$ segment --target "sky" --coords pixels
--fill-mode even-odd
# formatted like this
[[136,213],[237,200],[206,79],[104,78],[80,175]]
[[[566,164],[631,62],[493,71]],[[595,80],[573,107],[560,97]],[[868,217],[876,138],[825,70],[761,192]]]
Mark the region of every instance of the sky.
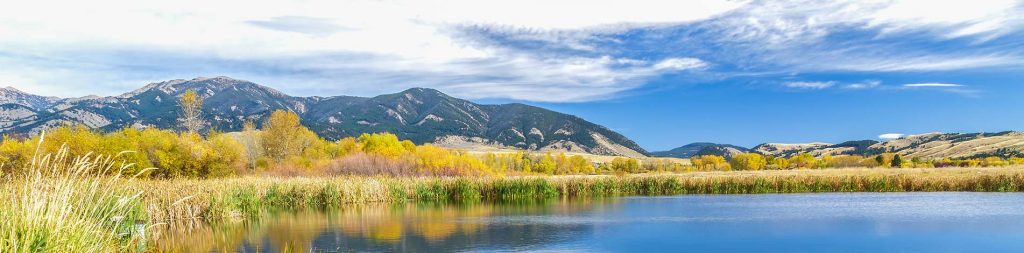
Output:
[[1024,2],[999,0],[953,1],[902,0],[882,1],[739,1],[715,0],[661,1],[534,1],[427,0],[171,1],[98,0],[94,1],[40,1],[8,1],[0,11],[0,85],[48,96],[118,95],[152,82],[208,76],[227,76],[266,85],[296,96],[331,95],[372,96],[417,87],[434,88],[454,96],[484,103],[520,102],[574,114],[622,133],[648,150],[664,150],[699,141],[726,143],[750,147],[765,142],[788,143],[896,138],[903,135],[933,132],[993,132],[1024,129]]

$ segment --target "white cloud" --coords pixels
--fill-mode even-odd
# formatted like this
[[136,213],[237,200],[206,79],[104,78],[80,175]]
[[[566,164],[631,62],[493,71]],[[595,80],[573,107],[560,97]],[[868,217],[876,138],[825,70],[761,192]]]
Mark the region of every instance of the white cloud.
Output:
[[[429,86],[470,98],[510,98],[538,101],[583,101],[599,99],[642,86],[645,80],[676,71],[697,70],[716,71],[713,67],[737,65],[739,70],[764,72],[863,71],[939,71],[1024,64],[1019,50],[991,47],[933,50],[901,47],[881,40],[896,40],[909,33],[914,41],[941,41],[955,38],[982,43],[1022,30],[1021,2],[1005,0],[963,2],[908,0],[880,1],[736,1],[724,0],[553,1],[393,0],[305,0],[262,2],[231,0],[134,1],[128,0],[69,1],[40,0],[5,3],[0,10],[0,82],[26,90],[64,96],[86,95],[70,87],[90,85],[89,91],[111,96],[147,82],[204,75],[227,75],[268,84],[297,95],[328,94],[372,95],[414,86]],[[688,28],[695,32],[655,34],[656,44],[633,44],[624,31]],[[840,84],[833,82],[793,82],[786,87],[823,90]],[[840,34],[850,32],[867,34],[846,42]],[[871,82],[845,86],[849,88],[872,88]],[[568,95],[555,97],[537,91],[557,91]],[[537,42],[531,48],[507,40]],[[487,37],[491,35],[505,36],[506,41]],[[676,49],[690,44],[697,48]]]
[[[259,80],[263,72],[238,70],[233,66],[210,65],[203,69],[156,73],[145,76],[119,77],[133,75],[118,67],[136,65],[149,59],[121,54],[121,50],[150,52],[209,62],[227,61],[241,65],[305,59],[304,63],[292,67],[291,72],[333,76],[343,73],[348,74],[345,89],[369,90],[383,86],[465,86],[459,93],[475,97],[494,97],[493,87],[482,87],[484,83],[510,89],[550,88],[581,93],[578,97],[600,97],[636,86],[637,78],[653,76],[662,73],[706,66],[699,59],[667,57],[642,66],[621,66],[608,60],[619,60],[623,57],[584,56],[522,51],[517,52],[505,45],[477,41],[456,31],[459,27],[477,26],[534,31],[574,30],[584,34],[623,31],[633,28],[692,22],[707,19],[742,6],[743,2],[722,0],[676,1],[652,0],[598,3],[581,0],[559,1],[372,1],[368,0],[340,1],[323,0],[258,2],[237,0],[225,1],[144,1],[106,0],[83,2],[56,2],[43,0],[6,3],[0,11],[0,55],[20,65],[36,63],[33,74],[8,70],[0,74],[0,82],[17,82],[21,86],[60,85],[65,87],[96,82],[117,83],[147,79],[189,78],[204,72],[241,73],[240,78]],[[81,62],[104,66],[52,68],[56,58],[84,53],[102,55],[96,62]],[[535,92],[511,96],[519,99],[545,101],[560,99]],[[405,77],[406,84],[371,83],[415,72],[422,78]],[[25,90],[66,90],[58,88],[29,87]],[[338,56],[349,63],[342,63],[325,55]],[[578,43],[579,48],[590,47],[571,39],[562,42]],[[300,88],[280,87],[302,93]],[[482,69],[472,64],[490,64]],[[104,93],[121,92],[112,88]],[[272,82],[280,77],[268,77]]]
[[1019,15],[1020,2],[1015,0],[956,1],[904,0],[891,2],[892,3],[866,16],[868,26],[879,26],[892,31],[921,29],[922,26],[931,26],[948,28],[938,31],[948,37],[957,37],[991,33],[999,33],[1006,32],[1007,25],[1020,22]]
[[[520,60],[488,66],[477,64],[469,64],[458,67],[465,69],[453,73],[473,72],[490,73],[488,78],[440,85],[440,89],[454,95],[469,98],[491,98],[496,97],[549,102],[576,102],[602,99],[612,94],[638,87],[648,78],[665,73],[703,68],[707,65],[698,59],[688,58],[671,58],[654,63],[632,59],[614,58],[606,56],[597,58],[535,59],[528,55],[519,55]],[[515,80],[513,84],[509,80]]]
[[899,86],[902,89],[925,89],[943,92],[956,94],[961,95],[967,97],[977,98],[981,97],[983,92],[979,90],[969,88],[967,85],[948,83],[910,83]]
[[1024,59],[1016,57],[984,55],[979,56],[975,55],[973,56],[932,56],[910,57],[862,57],[849,60],[831,67],[845,70],[862,71],[883,71],[887,72],[896,71],[939,71],[1004,66],[1015,65],[1024,63]]
[[741,29],[733,31],[731,37],[753,41],[767,42],[767,46],[789,43],[805,43],[822,39],[841,27],[873,28],[883,30],[883,34],[891,34],[907,31],[922,31],[949,38],[954,37],[999,34],[1019,29],[1018,25],[1024,21],[1020,19],[1021,3],[1015,0],[955,1],[905,0],[883,1],[797,1],[772,1],[756,2],[738,10],[734,18],[725,19],[720,25]]
[[[724,56],[736,57],[735,61],[778,68],[784,67],[791,71],[854,71],[877,72],[908,71],[940,71],[989,67],[1018,66],[1024,62],[1024,58],[1018,53],[1010,53],[1004,48],[980,44],[1019,31],[1024,27],[1024,6],[1019,1],[1003,0],[973,2],[960,1],[895,0],[889,1],[769,1],[755,2],[700,27],[715,34],[714,42],[728,46],[730,52],[723,52]],[[921,44],[948,42],[957,37],[976,43],[947,50],[930,46],[914,47]]]
[[912,87],[910,88],[917,87],[962,87],[965,85],[946,83],[914,83],[910,84],[905,84],[901,86],[906,87]]
[[657,63],[652,66],[654,70],[682,70],[700,68],[706,67],[707,63],[699,59],[693,58],[668,58]]
[[827,82],[789,82],[783,83],[784,87],[803,89],[825,89],[833,86],[837,83],[833,81],[829,81]]
[[878,136],[879,139],[889,140],[893,139],[897,139],[901,138],[905,136],[905,134],[897,133],[887,133]]
[[868,89],[878,87],[881,85],[881,81],[877,80],[866,80],[866,81],[858,83],[849,84],[845,86],[845,88],[852,89]]

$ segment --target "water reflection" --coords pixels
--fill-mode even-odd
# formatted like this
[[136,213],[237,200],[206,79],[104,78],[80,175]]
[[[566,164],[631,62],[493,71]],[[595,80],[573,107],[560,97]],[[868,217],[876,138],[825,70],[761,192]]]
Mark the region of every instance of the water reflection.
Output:
[[615,199],[598,200],[554,200],[520,203],[480,203],[459,205],[434,203],[390,204],[370,204],[354,205],[332,210],[313,210],[273,213],[254,220],[220,222],[208,225],[197,221],[180,221],[155,231],[155,249],[162,252],[316,252],[369,251],[444,252],[472,250],[528,248],[532,246],[549,244],[565,238],[559,235],[579,234],[590,228],[583,223],[541,223],[512,219],[501,220],[501,217],[550,217],[569,216],[598,209],[614,208]]
[[167,252],[407,252],[510,251],[659,252],[669,251],[726,252],[1024,252],[1024,197],[1024,193],[861,193],[667,196],[663,197],[634,197],[599,200],[558,201],[538,203],[447,205],[442,204],[360,205],[325,211],[280,212],[255,220],[207,224],[180,222],[156,234],[155,250]]

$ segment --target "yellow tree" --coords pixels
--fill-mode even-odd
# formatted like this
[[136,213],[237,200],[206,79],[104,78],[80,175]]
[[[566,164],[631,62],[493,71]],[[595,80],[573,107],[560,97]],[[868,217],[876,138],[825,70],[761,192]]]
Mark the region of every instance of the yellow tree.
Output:
[[812,155],[807,153],[801,153],[789,158],[789,162],[793,167],[798,168],[816,168],[818,164],[818,159]]
[[895,153],[882,153],[884,154],[877,155],[874,159],[877,164],[882,167],[891,167],[894,159],[896,155]]
[[760,170],[765,168],[767,164],[767,160],[762,155],[754,153],[744,153],[735,155],[730,159],[730,164],[732,169],[737,170]]
[[298,115],[292,112],[279,110],[272,113],[266,121],[260,134],[260,139],[266,155],[278,161],[301,154],[304,148],[312,144],[317,138],[313,132],[301,125],[300,120]]
[[378,134],[362,134],[358,139],[363,152],[380,155],[391,158],[396,158],[409,152],[415,151],[416,147],[412,142],[407,140],[403,141],[399,140],[396,135],[388,133],[382,133]]
[[584,157],[579,155],[574,155],[568,158],[572,167],[571,172],[574,173],[593,174],[594,172],[594,167],[592,163]]
[[202,128],[205,123],[202,118],[203,98],[196,93],[195,91],[190,89],[191,90],[186,91],[178,101],[182,111],[180,116],[182,125],[185,130],[190,133],[198,133]]
[[775,158],[771,158],[768,167],[772,169],[777,169],[781,170],[783,169],[787,169],[791,166],[790,165],[789,161],[785,158],[781,157],[773,157]]
[[[832,158],[826,165],[828,167],[840,168],[851,167],[856,167],[863,166],[865,158],[861,156],[857,155],[841,155]],[[871,160],[870,158],[866,160]]]
[[536,165],[534,169],[538,172],[550,175],[553,174],[556,166],[556,164],[553,158],[550,153],[549,153],[542,156]]
[[730,168],[729,164],[725,158],[721,156],[713,155],[703,155],[699,156],[691,157],[691,163],[696,167],[701,170],[729,170]]
[[639,172],[639,163],[637,159],[631,158],[616,157],[612,161],[611,166],[613,171],[620,172],[625,172],[634,173]]
[[249,120],[244,123],[242,132],[238,135],[238,141],[242,146],[250,169],[255,169],[257,162],[262,155],[263,149],[260,136],[254,122]]

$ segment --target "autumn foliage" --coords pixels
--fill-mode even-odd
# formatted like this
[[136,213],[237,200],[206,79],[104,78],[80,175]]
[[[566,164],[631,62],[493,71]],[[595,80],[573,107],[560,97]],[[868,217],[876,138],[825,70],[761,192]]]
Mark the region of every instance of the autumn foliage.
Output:
[[644,168],[637,159],[618,158],[609,163],[599,165],[582,156],[559,153],[540,153],[516,152],[475,154],[470,152],[425,145],[418,145],[389,133],[363,134],[334,141],[321,138],[302,125],[299,116],[289,111],[275,111],[257,128],[255,122],[248,122],[242,131],[233,133],[209,132],[205,137],[191,131],[180,133],[169,130],[150,128],[141,129],[129,128],[107,133],[102,133],[80,126],[65,126],[48,131],[44,135],[26,139],[5,138],[0,144],[0,161],[8,174],[26,166],[35,152],[52,153],[68,143],[70,156],[93,154],[118,155],[132,168],[122,173],[134,175],[146,168],[156,168],[145,172],[140,176],[155,178],[205,178],[235,175],[321,176],[327,175],[459,176],[508,175],[524,175],[539,174],[554,175],[626,172],[632,173],[652,170],[665,171],[668,167],[678,171],[682,165],[650,163]]

